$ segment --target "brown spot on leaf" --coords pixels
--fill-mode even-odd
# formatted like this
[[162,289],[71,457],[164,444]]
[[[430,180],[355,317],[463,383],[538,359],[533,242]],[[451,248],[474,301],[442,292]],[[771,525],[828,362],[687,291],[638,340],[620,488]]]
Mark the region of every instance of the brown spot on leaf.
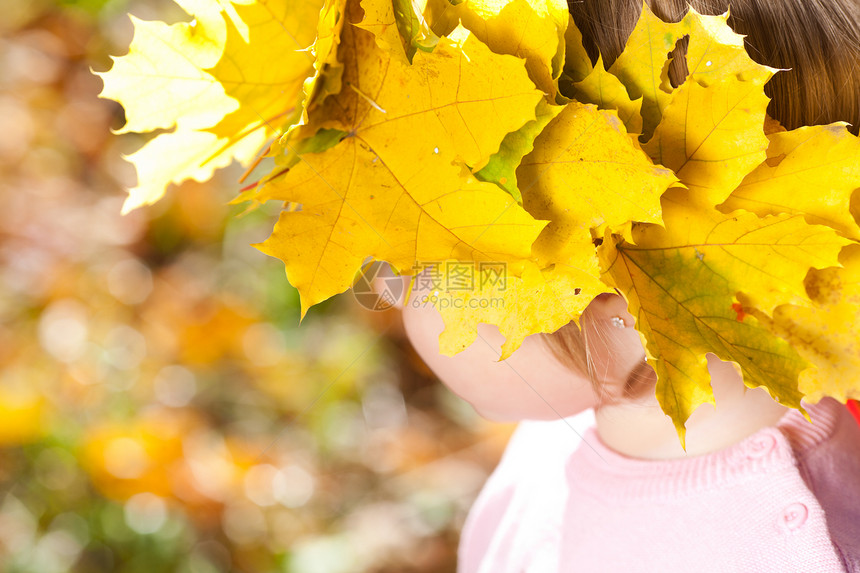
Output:
[[764,162],[770,167],[777,167],[785,158],[787,154],[783,153],[777,156],[768,158]]

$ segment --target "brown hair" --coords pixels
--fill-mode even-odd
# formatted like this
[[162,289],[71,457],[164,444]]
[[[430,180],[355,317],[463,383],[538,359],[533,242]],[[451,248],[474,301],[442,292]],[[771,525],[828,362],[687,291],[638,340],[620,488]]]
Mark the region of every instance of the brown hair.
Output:
[[[729,25],[738,33],[746,35],[745,44],[751,58],[759,63],[782,69],[765,85],[765,92],[771,99],[767,113],[789,130],[803,126],[845,121],[851,124],[850,131],[856,135],[860,132],[860,2],[850,0],[646,0],[652,11],[664,21],[678,22],[690,6],[702,14],[719,15],[730,9]],[[600,54],[606,67],[610,67],[620,54],[641,13],[641,0],[568,0],[569,10],[583,37],[583,44],[594,64]],[[541,337],[555,356],[564,364],[589,376],[596,391],[604,402],[614,402],[620,397],[611,395],[594,379],[588,339],[572,321],[553,333],[542,333]],[[668,76],[673,86],[681,85],[687,75],[686,39],[679,41],[672,55]],[[641,398],[652,390],[655,378],[653,370],[623,388],[621,397],[628,400]],[[590,322],[587,312],[580,319],[584,328],[600,333]]]

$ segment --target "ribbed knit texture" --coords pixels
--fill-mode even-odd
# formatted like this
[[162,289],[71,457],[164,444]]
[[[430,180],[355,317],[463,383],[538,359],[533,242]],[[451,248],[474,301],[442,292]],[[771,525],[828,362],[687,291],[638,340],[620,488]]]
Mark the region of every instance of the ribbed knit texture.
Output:
[[[852,501],[856,512],[860,489],[860,474],[853,473],[853,485],[845,473],[858,465],[841,466],[828,463],[834,455],[854,449],[853,459],[860,459],[860,428],[843,423],[853,421],[844,405],[828,398],[806,408],[814,423],[810,424],[795,409],[786,413],[776,427],[766,427],[734,445],[713,453],[675,460],[650,460],[630,458],[610,449],[601,442],[593,426],[583,435],[584,442],[569,459],[566,467],[569,492],[562,529],[561,571],[627,572],[631,571],[678,572],[686,571],[847,572],[848,552],[834,544],[822,504],[815,493]],[[814,492],[805,480],[819,470],[800,463],[822,447],[829,451],[815,463],[827,466],[826,474],[840,473],[844,477],[830,481],[854,491]]]
[[860,572],[860,428],[845,406],[828,397],[817,404],[804,406],[814,422],[811,424],[797,411],[789,410],[776,426],[765,428],[726,449],[706,455],[667,461],[633,459],[611,450],[597,437],[591,412],[561,421],[523,423],[514,435],[501,462],[471,510],[461,537],[458,573],[658,572]]

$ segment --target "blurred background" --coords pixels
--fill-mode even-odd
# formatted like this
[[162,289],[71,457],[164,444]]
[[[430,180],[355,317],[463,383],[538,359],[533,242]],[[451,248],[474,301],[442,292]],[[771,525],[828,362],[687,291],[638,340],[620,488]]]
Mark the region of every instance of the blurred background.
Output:
[[120,216],[125,187],[134,183],[135,170],[121,158],[144,143],[138,136],[110,134],[125,122],[118,104],[97,98],[102,81],[90,73],[110,68],[109,54],[125,54],[132,32],[128,11],[143,19],[175,21],[185,16],[170,0],[5,1],[0,19],[0,570],[6,573],[116,572],[454,572],[457,535],[470,504],[498,459],[512,427],[481,421],[470,407],[439,384],[404,339],[398,310],[365,311],[348,292],[313,308],[300,326],[298,295],[286,280],[282,264],[249,246],[268,237],[278,205],[239,217],[244,207],[226,205],[237,192],[240,167],[226,169],[210,184],[186,183],[156,205]]

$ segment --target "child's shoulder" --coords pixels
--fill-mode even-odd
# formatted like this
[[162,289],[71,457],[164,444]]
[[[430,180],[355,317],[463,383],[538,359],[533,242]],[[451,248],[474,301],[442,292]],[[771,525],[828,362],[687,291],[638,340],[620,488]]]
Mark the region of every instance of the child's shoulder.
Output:
[[833,398],[826,397],[814,404],[803,403],[804,408],[810,415],[811,423],[807,421],[799,411],[790,409],[776,425],[788,439],[795,454],[800,458],[816,451],[821,451],[820,447],[831,448],[839,448],[856,449],[857,443],[851,439],[860,435],[860,426],[845,405]]
[[589,409],[577,415],[552,421],[528,421],[520,423],[510,440],[500,462],[484,486],[469,512],[462,530],[458,554],[458,571],[462,573],[543,573],[557,570],[558,548],[563,509],[563,500],[567,494],[564,467],[568,458],[581,442],[581,437],[594,422],[594,411]]
[[[522,423],[513,436],[504,457],[475,502],[464,527],[460,547],[460,573],[556,571],[564,529],[574,528],[581,542],[596,525],[591,516],[598,514],[605,521],[617,513],[618,523],[602,523],[618,528],[631,527],[631,507],[648,509],[647,498],[660,494],[663,513],[676,506],[680,517],[701,496],[724,508],[743,506],[745,518],[730,529],[743,528],[755,522],[783,525],[776,537],[818,528],[819,549],[830,540],[849,573],[860,572],[860,454],[860,427],[844,405],[828,397],[816,404],[804,405],[813,423],[792,409],[773,427],[765,428],[738,445],[693,463],[682,459],[667,464],[622,458],[606,450],[594,436],[592,411],[562,421]],[[717,506],[704,503],[700,520],[711,534],[722,536]],[[790,552],[804,552],[799,536],[792,534]],[[645,511],[644,530],[653,529],[653,512]],[[591,508],[599,511],[582,511],[606,497],[610,507]],[[565,504],[572,487],[587,498],[574,494],[574,505]],[[595,474],[589,475],[589,459],[593,458]],[[655,471],[661,476],[660,484],[650,479]],[[740,490],[747,499],[741,503],[736,496]],[[660,493],[664,484],[671,497]],[[621,539],[630,554],[632,547]],[[670,523],[688,521],[670,518]],[[605,553],[600,563],[607,566]],[[589,442],[585,448],[581,436]]]
[[804,405],[813,422],[809,424],[798,411],[789,410],[777,424],[763,428],[736,444],[704,455],[668,460],[649,460],[625,456],[603,445],[592,428],[585,436],[591,447],[581,447],[569,458],[566,469],[569,492],[562,529],[562,563],[576,563],[583,570],[624,571],[632,568],[642,571],[692,571],[706,562],[715,570],[799,571],[803,570],[860,572],[860,443],[860,427],[843,404],[829,398],[812,405]]
[[860,426],[845,405],[832,398],[825,398],[816,404],[804,405],[813,423],[807,422],[797,410],[790,410],[777,425],[791,445],[801,476],[820,504],[825,513],[828,529],[835,546],[840,550],[849,572],[860,571]]

